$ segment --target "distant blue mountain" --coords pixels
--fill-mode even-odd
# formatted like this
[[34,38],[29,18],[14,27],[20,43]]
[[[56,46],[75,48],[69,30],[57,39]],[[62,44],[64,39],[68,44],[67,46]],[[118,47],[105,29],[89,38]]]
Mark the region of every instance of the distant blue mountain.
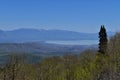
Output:
[[[4,43],[8,42],[6,43],[13,42],[37,42],[41,41],[56,40],[97,40],[98,38],[98,33],[83,33],[71,31],[61,30],[45,30],[41,29],[43,30],[31,29],[19,29],[15,30],[9,31],[4,31],[0,30],[0,42],[3,43],[4,41]],[[114,34],[114,32],[108,32],[109,37],[110,36]]]

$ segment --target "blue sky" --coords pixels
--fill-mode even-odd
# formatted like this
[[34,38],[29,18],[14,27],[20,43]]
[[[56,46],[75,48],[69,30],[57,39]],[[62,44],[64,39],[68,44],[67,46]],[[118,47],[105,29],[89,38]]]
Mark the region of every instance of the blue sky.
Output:
[[104,24],[107,29],[107,31],[120,31],[120,0],[0,0],[0,29],[6,30],[10,30],[22,28],[26,28],[45,29],[53,29],[68,30],[82,32],[98,32],[100,27],[100,25]]

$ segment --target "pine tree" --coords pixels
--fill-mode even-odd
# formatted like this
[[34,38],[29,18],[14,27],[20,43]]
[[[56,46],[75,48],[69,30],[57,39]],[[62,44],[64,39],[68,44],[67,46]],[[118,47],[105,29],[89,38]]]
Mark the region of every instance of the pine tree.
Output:
[[105,25],[101,25],[101,28],[99,34],[99,52],[103,54],[105,54],[107,47],[107,41],[108,43],[106,30],[104,26]]

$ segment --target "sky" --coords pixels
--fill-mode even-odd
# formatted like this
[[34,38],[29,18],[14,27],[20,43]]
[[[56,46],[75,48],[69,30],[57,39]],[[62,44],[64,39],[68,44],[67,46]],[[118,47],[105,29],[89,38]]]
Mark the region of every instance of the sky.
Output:
[[99,30],[101,25],[105,25],[107,31],[111,31],[116,32],[120,31],[120,0],[0,0],[0,29],[5,30],[10,30],[22,28],[44,29],[50,29],[67,30],[81,32],[86,32],[91,33],[100,31]]

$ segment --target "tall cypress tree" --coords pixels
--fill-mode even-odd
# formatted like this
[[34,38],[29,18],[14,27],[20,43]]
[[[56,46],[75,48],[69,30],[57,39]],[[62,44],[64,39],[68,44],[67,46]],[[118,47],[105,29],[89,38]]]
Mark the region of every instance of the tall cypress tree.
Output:
[[101,25],[100,31],[99,34],[99,50],[98,51],[103,54],[105,54],[107,47],[107,42],[108,42],[106,30],[104,26],[105,25]]

